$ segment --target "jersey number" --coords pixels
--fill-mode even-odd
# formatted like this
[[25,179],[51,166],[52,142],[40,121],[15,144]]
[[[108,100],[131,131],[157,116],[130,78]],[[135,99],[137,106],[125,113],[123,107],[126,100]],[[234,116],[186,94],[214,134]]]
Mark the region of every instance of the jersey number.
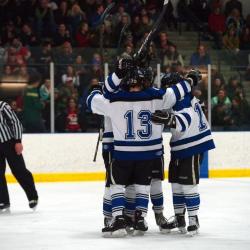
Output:
[[[140,125],[144,128],[142,129],[137,131],[138,136],[143,139],[147,139],[151,137],[152,133],[152,125],[150,121],[151,114],[150,111],[146,110],[143,110],[139,112],[137,118],[138,119],[140,120]],[[124,116],[125,120],[126,118],[127,128],[127,133],[125,134],[125,138],[128,139],[135,139],[135,133],[133,119],[134,114],[133,110],[128,110]]]
[[207,127],[206,123],[202,120],[202,115],[203,113],[199,104],[197,103],[196,102],[195,107],[194,109],[197,114],[198,114],[199,118],[199,131],[202,131],[206,129]]

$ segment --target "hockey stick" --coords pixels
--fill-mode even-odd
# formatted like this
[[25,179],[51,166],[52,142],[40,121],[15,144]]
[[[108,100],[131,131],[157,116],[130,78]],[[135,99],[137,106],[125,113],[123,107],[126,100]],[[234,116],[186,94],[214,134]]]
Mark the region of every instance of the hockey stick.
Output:
[[111,10],[112,10],[116,3],[114,2],[113,2],[109,4],[104,11],[101,16],[99,21],[98,22],[96,27],[101,26],[99,25],[103,24],[103,22],[107,19],[110,14]]
[[151,42],[154,35],[158,29],[163,18],[167,9],[167,7],[169,0],[164,0],[162,12],[161,13],[154,25],[153,27],[143,42],[137,53],[134,55],[134,59],[135,61],[140,60],[143,54],[145,49],[149,46],[150,42]]
[[119,57],[121,48],[121,42],[123,37],[126,30],[130,24],[128,23],[126,23],[123,27],[120,33],[118,44],[117,49],[117,59]]
[[[101,118],[99,132],[97,141],[94,155],[93,162],[95,162],[97,157],[98,148],[99,148],[100,141],[102,141],[103,134],[104,118]],[[97,25],[97,27],[103,24],[106,19],[110,14],[111,11],[115,5],[115,2],[111,2],[106,8],[102,14],[99,21]],[[103,34],[100,27],[100,47],[101,57],[103,60]]]

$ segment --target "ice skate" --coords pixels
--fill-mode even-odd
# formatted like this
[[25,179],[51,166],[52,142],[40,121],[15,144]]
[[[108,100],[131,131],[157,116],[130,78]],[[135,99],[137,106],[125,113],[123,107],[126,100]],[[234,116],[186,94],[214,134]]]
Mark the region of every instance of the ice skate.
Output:
[[160,232],[164,234],[166,233],[170,233],[171,229],[170,227],[169,229],[168,221],[164,216],[162,212],[160,213],[155,213],[155,220],[157,225],[158,225]]
[[134,223],[133,219],[129,216],[128,215],[124,215],[126,225],[126,229],[127,233],[131,235],[132,233],[133,235],[134,229]]
[[119,215],[121,216],[116,216],[112,224],[102,229],[102,233],[104,238],[121,238],[126,236],[127,235],[126,226],[125,220],[123,216]]
[[0,203],[0,214],[6,214],[10,213],[10,204],[8,204]]
[[139,235],[140,236],[144,235],[145,233],[148,229],[148,227],[146,222],[144,218],[143,216],[142,218],[142,212],[140,211],[136,211],[135,213],[135,217],[134,230],[133,235],[135,236]]
[[29,202],[29,206],[34,212],[37,208],[38,202],[38,199],[32,199],[34,200],[30,200]]
[[193,236],[197,234],[198,234],[198,230],[200,226],[199,225],[198,217],[197,215],[195,216],[189,216],[189,226],[187,228],[188,235]]

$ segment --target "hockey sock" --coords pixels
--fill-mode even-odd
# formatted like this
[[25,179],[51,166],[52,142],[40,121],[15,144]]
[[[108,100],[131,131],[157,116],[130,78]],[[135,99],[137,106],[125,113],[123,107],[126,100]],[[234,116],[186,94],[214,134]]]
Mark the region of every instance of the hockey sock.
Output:
[[125,188],[125,211],[124,209],[125,215],[126,215],[130,217],[134,217],[135,210],[136,204],[136,196],[135,187],[134,185],[130,185]]
[[110,189],[112,204],[112,216],[115,217],[121,215],[123,215],[123,211],[125,207],[125,196],[124,198],[125,190],[125,186],[123,185],[112,185],[111,183],[110,188]]
[[184,193],[182,187],[182,185],[177,183],[172,183],[172,188],[173,202],[174,210],[175,214],[184,214],[185,208],[185,198]]
[[112,217],[112,207],[111,198],[110,189],[109,187],[105,187],[104,195],[103,200],[103,213],[104,217],[108,218],[109,219],[113,218]]
[[135,184],[136,198],[136,210],[140,210],[142,212],[141,216],[144,217],[146,217],[148,208],[149,197],[150,187],[149,185],[143,185]]
[[198,192],[198,185],[182,185],[182,188],[184,192],[185,198],[185,202],[188,212],[188,216],[194,216],[198,214],[199,207],[200,203],[200,196]]
[[163,198],[162,185],[162,181],[159,179],[152,179],[150,187],[150,195],[151,201],[153,205],[153,209],[155,213],[160,214],[158,213],[162,213],[163,209]]

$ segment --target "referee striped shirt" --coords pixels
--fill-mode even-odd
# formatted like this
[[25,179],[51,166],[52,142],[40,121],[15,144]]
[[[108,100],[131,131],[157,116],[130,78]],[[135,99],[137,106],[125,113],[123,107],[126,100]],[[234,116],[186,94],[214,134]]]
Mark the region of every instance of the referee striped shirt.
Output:
[[11,108],[6,102],[0,101],[0,143],[3,143],[9,140],[13,139],[17,141],[17,142],[21,142],[22,136],[22,125],[15,113]]

